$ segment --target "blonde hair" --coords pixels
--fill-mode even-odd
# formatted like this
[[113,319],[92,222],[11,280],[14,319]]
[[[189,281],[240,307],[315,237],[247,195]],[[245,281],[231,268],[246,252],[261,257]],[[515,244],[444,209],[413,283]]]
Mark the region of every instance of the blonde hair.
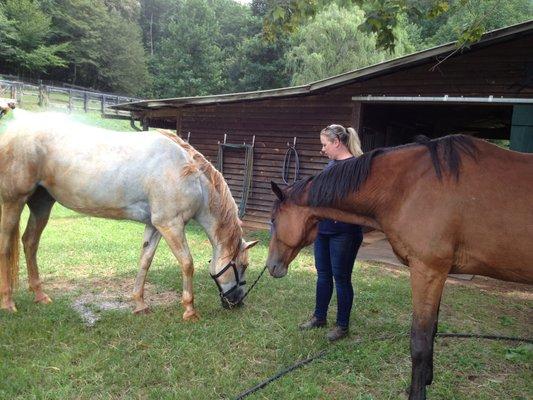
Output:
[[357,157],[363,154],[361,147],[361,143],[358,135],[354,128],[350,127],[345,128],[341,125],[336,124],[332,124],[323,129],[320,133],[321,135],[325,135],[331,142],[336,138],[342,143],[346,146],[350,153],[355,157]]

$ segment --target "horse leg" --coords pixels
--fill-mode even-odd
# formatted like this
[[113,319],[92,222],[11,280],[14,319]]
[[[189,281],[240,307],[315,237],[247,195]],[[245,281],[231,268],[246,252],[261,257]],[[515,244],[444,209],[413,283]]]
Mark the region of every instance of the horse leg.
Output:
[[19,227],[20,217],[24,204],[23,200],[16,202],[7,202],[1,205],[2,209],[1,213],[0,230],[0,309],[4,309],[11,312],[16,312],[16,307],[13,301],[12,296],[13,287],[16,286],[18,278],[19,246]]
[[139,271],[137,275],[133,292],[133,298],[136,305],[133,313],[141,313],[148,312],[149,308],[144,301],[144,286],[147,273],[153,259],[156,250],[161,238],[161,234],[151,225],[146,225],[143,238],[143,242],[141,251]]
[[51,210],[56,200],[43,188],[38,188],[32,196],[28,199],[27,204],[30,210],[30,214],[25,232],[22,237],[28,273],[29,289],[34,292],[35,296],[34,302],[45,304],[51,303],[51,300],[47,294],[42,291],[42,283],[40,279],[39,274],[36,255],[42,233],[48,222]]
[[412,376],[409,400],[426,400],[426,385],[431,384],[433,376],[433,350],[434,338],[436,333],[438,320],[438,314],[442,292],[447,275],[447,271],[436,271],[419,262],[414,262],[410,264],[413,308],[413,316],[411,332],[411,344]]
[[158,226],[158,230],[162,234],[169,246],[172,252],[180,264],[182,269],[183,286],[182,299],[182,303],[185,308],[183,319],[189,321],[196,321],[199,317],[194,307],[193,280],[194,267],[192,258],[185,235],[185,225],[181,220],[170,225],[162,226]]

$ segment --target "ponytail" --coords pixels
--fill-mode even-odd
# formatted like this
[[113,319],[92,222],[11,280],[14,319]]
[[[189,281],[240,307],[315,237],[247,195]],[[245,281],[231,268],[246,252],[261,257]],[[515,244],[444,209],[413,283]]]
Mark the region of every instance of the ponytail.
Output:
[[341,125],[336,124],[332,124],[322,130],[320,134],[327,136],[331,142],[336,138],[344,144],[347,148],[350,153],[355,157],[360,157],[363,153],[361,147],[361,143],[358,135],[354,128],[350,127],[346,128]]
[[363,152],[361,148],[361,144],[360,139],[357,133],[354,128],[350,127],[348,127],[347,129],[346,127],[347,137],[347,141],[346,145],[348,149],[353,156],[357,157],[362,156]]

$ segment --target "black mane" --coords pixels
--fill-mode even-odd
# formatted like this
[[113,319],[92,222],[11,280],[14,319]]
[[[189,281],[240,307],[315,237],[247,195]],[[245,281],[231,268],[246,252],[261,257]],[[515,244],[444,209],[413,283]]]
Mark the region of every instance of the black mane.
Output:
[[476,145],[471,137],[463,135],[450,135],[444,137],[431,140],[424,136],[417,137],[416,142],[400,146],[388,148],[379,148],[366,153],[359,157],[340,162],[314,176],[296,182],[290,186],[287,192],[287,198],[293,201],[298,201],[308,184],[310,184],[309,196],[307,204],[314,207],[334,205],[351,193],[357,191],[370,175],[372,161],[377,156],[404,148],[423,145],[428,149],[437,178],[442,179],[442,172],[446,169],[459,180],[461,157],[464,154],[475,159],[477,152]]

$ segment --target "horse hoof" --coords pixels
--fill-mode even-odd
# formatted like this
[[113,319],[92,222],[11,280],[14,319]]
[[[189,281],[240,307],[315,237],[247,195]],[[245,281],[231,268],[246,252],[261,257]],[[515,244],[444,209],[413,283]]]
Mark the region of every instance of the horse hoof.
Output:
[[196,311],[194,310],[192,311],[185,311],[183,315],[183,319],[184,321],[193,322],[197,322],[199,319],[199,317]]
[[48,304],[52,303],[52,299],[47,295],[43,293],[43,294],[40,295],[35,297],[34,302],[37,303],[44,304]]
[[16,313],[17,311],[17,309],[14,303],[12,301],[11,303],[5,304],[3,304],[0,308],[1,309],[5,310],[7,312],[12,313]]
[[142,307],[138,307],[132,312],[137,315],[144,314],[148,314],[152,312],[148,306],[144,306]]

